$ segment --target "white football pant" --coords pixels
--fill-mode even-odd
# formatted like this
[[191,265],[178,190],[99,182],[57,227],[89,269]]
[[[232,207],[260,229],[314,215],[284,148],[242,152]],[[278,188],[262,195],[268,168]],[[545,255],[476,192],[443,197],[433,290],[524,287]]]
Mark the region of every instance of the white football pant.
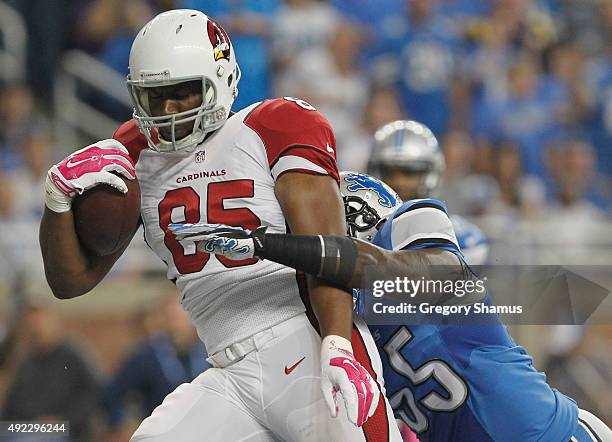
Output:
[[[225,368],[210,368],[190,383],[181,385],[169,395],[140,426],[130,441],[164,442],[239,441],[366,441],[385,441],[402,441],[388,400],[381,400],[375,414],[361,428],[357,428],[348,420],[342,397],[338,394],[339,413],[337,418],[332,418],[320,390],[320,349],[321,339],[303,313],[253,336],[257,348],[242,359]],[[369,370],[374,368],[372,375],[382,386],[382,366],[372,338],[364,325],[360,324],[353,331],[353,346],[357,359]],[[358,356],[364,354],[367,348],[369,359]]]

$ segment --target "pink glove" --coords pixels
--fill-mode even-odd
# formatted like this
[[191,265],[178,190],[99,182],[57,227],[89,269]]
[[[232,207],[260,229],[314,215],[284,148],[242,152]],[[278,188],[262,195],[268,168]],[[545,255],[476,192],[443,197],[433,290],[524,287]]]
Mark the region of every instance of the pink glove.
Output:
[[407,425],[402,421],[398,419],[396,421],[398,425],[402,439],[403,442],[419,442],[419,440],[416,435],[417,434],[413,433],[409,426]]
[[121,178],[110,172],[115,172],[130,180],[135,179],[135,166],[133,161],[130,157],[127,149],[119,142],[113,139],[108,139],[97,142],[73,153],[59,163],[51,167],[48,172],[45,187],[45,204],[51,210],[57,212],[64,212],[70,210],[72,199],[89,189],[100,184],[108,184],[123,193],[127,193],[127,187]]
[[338,391],[342,394],[349,419],[356,426],[361,427],[369,417],[373,415],[377,407],[380,393],[377,385],[365,368],[355,359],[350,341],[340,336],[329,335],[323,339],[321,353],[322,375],[321,384],[323,395],[330,410],[332,417],[337,417],[338,407],[336,397]]

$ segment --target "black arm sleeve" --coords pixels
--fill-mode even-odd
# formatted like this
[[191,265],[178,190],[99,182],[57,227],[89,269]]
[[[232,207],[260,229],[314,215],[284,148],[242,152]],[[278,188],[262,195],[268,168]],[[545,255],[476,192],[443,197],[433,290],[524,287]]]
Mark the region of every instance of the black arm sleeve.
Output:
[[260,258],[270,260],[321,278],[334,285],[345,288],[353,276],[357,257],[357,247],[353,240],[347,237],[333,236],[294,235],[284,234],[266,234],[262,232],[259,234],[255,233],[255,255]]

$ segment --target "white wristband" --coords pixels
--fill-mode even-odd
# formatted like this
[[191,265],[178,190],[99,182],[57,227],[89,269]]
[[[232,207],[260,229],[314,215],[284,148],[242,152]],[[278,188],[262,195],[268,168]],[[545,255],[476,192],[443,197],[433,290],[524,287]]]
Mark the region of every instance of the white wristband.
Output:
[[350,341],[343,337],[335,335],[328,335],[322,340],[322,344],[321,351],[326,353],[331,351],[338,350],[343,350],[351,353],[352,355],[353,351],[352,346]]
[[61,213],[68,211],[71,209],[72,198],[69,197],[63,193],[57,188],[48,175],[47,175],[44,188],[45,188],[45,204],[48,208],[54,212]]

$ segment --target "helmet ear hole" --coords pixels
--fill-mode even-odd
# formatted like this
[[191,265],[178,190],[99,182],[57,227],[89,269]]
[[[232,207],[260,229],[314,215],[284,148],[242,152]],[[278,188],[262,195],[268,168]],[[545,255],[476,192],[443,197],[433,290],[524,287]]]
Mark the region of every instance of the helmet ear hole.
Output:
[[228,87],[232,87],[231,86],[233,79],[233,74],[230,74],[228,77]]

